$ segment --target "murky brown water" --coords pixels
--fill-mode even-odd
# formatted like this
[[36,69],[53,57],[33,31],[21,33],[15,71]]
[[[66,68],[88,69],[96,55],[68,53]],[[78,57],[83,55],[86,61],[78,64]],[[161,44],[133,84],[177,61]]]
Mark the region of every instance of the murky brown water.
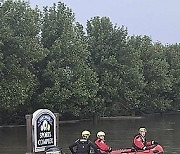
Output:
[[[166,154],[180,154],[180,114],[169,114],[162,116],[158,115],[145,118],[141,119],[135,119],[103,120],[99,122],[99,123],[95,125],[90,121],[86,121],[78,123],[70,124],[72,123],[62,124],[60,126],[60,140],[59,144],[63,149],[64,152],[68,154],[70,153],[68,146],[76,140],[80,135],[82,130],[87,129],[91,131],[91,140],[93,141],[96,137],[97,131],[102,130],[106,132],[106,142],[114,149],[130,147],[132,143],[132,137],[136,134],[139,127],[144,125],[148,130],[147,139],[151,140],[155,140],[159,142],[163,147]],[[16,127],[8,128],[10,127],[0,128],[0,154],[26,154],[26,127]]]

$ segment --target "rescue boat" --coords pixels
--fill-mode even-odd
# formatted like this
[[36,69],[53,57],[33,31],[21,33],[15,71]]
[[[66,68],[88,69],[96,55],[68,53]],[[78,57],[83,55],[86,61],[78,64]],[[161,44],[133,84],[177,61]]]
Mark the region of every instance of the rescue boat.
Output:
[[161,145],[153,145],[152,148],[151,146],[149,150],[136,151],[130,148],[124,149],[113,150],[110,154],[163,154],[163,152],[164,154],[163,149]]

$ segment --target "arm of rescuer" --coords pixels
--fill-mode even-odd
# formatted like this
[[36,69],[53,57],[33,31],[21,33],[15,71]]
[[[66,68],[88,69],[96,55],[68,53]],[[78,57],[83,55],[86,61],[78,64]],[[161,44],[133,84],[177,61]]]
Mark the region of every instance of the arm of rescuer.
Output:
[[158,143],[159,142],[153,140],[151,141],[147,141],[146,144],[148,146],[153,145],[157,145]]
[[133,141],[135,146],[139,149],[143,150],[147,150],[152,148],[149,146],[156,144],[157,146],[158,142],[154,141],[147,141],[143,142],[143,140],[141,136],[139,135],[138,135],[134,137],[134,141]]
[[72,154],[73,154],[77,153],[74,151],[74,147],[77,146],[77,141],[74,142],[74,143],[69,146],[69,148]]
[[106,152],[111,152],[112,150],[106,143],[101,141],[101,139],[97,139],[95,142],[95,143],[98,147],[100,149],[101,153]]
[[96,143],[95,145],[94,143],[90,141],[89,144],[94,150],[96,154],[100,154],[100,153],[97,146],[96,147]]
[[146,146],[149,146],[154,144],[154,141],[146,141]]

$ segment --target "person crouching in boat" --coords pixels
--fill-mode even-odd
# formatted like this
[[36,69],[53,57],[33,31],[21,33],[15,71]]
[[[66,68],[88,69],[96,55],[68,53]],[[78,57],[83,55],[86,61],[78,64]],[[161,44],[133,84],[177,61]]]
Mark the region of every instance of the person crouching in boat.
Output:
[[82,133],[82,138],[75,141],[74,143],[69,146],[69,148],[72,154],[90,154],[90,149],[92,148],[96,154],[100,154],[99,150],[98,150],[96,145],[92,142],[89,140],[90,134],[90,132],[86,130],[85,129]]
[[[142,128],[144,127],[140,128],[139,129],[139,134],[135,135],[133,139],[133,144],[132,149],[137,150],[135,151],[142,150],[147,150],[152,149],[158,144],[156,141],[147,141],[145,135],[146,137],[146,132],[147,132],[146,128]],[[155,146],[153,146],[154,144]]]
[[95,140],[95,144],[96,144],[101,154],[107,154],[111,152],[112,150],[112,148],[111,148],[106,144],[105,139],[105,133],[103,131],[99,131],[97,134],[97,139]]

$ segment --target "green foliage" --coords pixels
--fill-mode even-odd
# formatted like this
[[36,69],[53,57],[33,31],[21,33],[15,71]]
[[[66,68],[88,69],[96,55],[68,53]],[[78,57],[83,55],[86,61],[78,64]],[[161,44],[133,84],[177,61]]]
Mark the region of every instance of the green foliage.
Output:
[[37,83],[36,76],[32,73],[33,64],[38,61],[44,57],[47,51],[43,49],[39,43],[38,37],[40,28],[39,21],[39,10],[32,10],[27,3],[23,2],[15,2],[8,0],[3,3],[0,8],[0,17],[1,21],[0,26],[0,59],[1,57],[0,69],[1,73],[0,78],[1,78],[0,83],[0,99],[1,103],[0,105],[2,108],[10,110],[15,109],[19,105],[25,104],[29,102],[31,97],[34,92],[33,88],[34,89]]
[[173,45],[167,46],[164,53],[166,56],[167,61],[170,66],[169,71],[173,78],[172,81],[172,90],[170,94],[169,93],[169,98],[173,100],[173,102],[172,107],[176,110],[180,108],[180,103],[179,105],[180,99],[180,44],[177,44]]
[[[42,94],[40,94],[39,101],[45,104],[46,107],[50,108],[59,112],[63,114],[65,112],[69,112],[76,116],[86,114],[84,108],[88,108],[95,99],[98,87],[96,73],[87,65],[86,60],[89,55],[87,49],[87,45],[86,43],[82,26],[73,22],[73,15],[69,9],[65,7],[62,3],[58,3],[57,9],[54,5],[54,7],[44,11],[43,30],[42,32],[43,40],[53,40],[51,45],[47,45],[50,51],[47,61],[47,65],[45,69],[43,74],[44,82],[51,83],[48,85],[44,84],[44,90]],[[46,35],[46,25],[52,25],[52,18],[57,20],[53,20],[53,24],[58,26],[48,26],[48,33],[52,35]],[[47,43],[42,42],[46,45]],[[56,32],[56,34],[53,33]]]
[[171,90],[172,86],[172,77],[169,73],[169,66],[163,53],[164,49],[164,47],[162,44],[158,43],[153,44],[149,37],[142,37],[144,38],[140,38],[141,42],[139,45],[139,49],[142,51],[141,56],[142,54],[143,66],[144,76],[146,84],[145,88],[144,89],[144,95],[142,98],[142,100],[144,104],[144,108],[145,110],[156,111],[164,111],[170,108],[171,102],[172,100],[168,98],[168,94]]
[[100,80],[99,79],[99,84],[101,88],[99,92],[101,99],[102,97],[106,104],[101,107],[105,108],[110,109],[113,104],[117,107],[111,111],[119,110],[122,108],[129,111],[138,109],[140,101],[139,100],[142,90],[144,87],[142,68],[142,63],[139,52],[135,50],[133,50],[133,46],[128,42],[127,37],[127,30],[123,27],[119,28],[113,25],[108,18],[104,17],[100,19],[101,18],[97,17],[88,21],[87,26],[88,41],[89,45],[89,50],[91,54],[90,61],[91,65],[96,71]]
[[[127,28],[114,26],[108,17],[94,17],[87,21],[86,32],[82,25],[75,21],[75,16],[71,9],[63,3],[54,4],[51,8],[45,7],[42,12],[37,8],[32,10],[27,2],[21,1],[6,0],[0,3],[0,103],[0,123],[7,123],[14,122],[14,118],[17,118],[19,122],[25,121],[20,118],[25,114],[31,113],[40,108],[47,108],[55,112],[59,112],[63,115],[72,115],[80,118],[94,116],[106,116],[126,114],[134,114],[144,112],[149,113],[166,111],[170,109],[176,110],[179,109],[180,93],[180,46],[179,44],[165,46],[160,43],[153,43],[150,37],[146,36],[128,36]],[[7,118],[7,114],[12,115]]]
[[59,2],[57,6],[55,4],[51,7],[48,9],[48,7],[45,7],[43,11],[42,28],[42,42],[45,47],[49,48],[54,44],[55,40],[62,36],[62,33],[67,30],[65,29],[70,29],[72,28],[72,24],[75,22],[75,18],[73,12],[63,3]]

